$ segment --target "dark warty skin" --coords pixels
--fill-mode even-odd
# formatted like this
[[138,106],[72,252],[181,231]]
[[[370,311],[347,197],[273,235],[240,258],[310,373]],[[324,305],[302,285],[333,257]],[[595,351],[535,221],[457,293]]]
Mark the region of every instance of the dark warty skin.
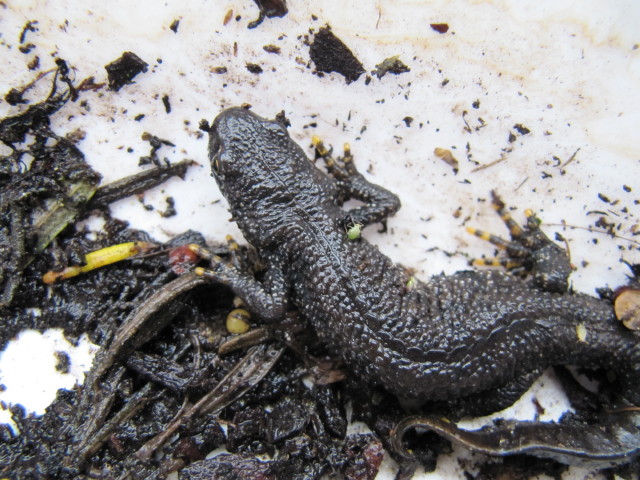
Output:
[[[269,268],[262,284],[222,262],[214,266],[218,280],[227,283],[245,302],[254,315],[266,322],[277,321],[293,305],[310,321],[319,336],[358,379],[383,388],[401,398],[420,402],[468,399],[494,411],[510,406],[547,366],[567,364],[610,369],[618,375],[620,386],[619,406],[640,406],[640,335],[624,328],[616,318],[611,302],[568,291],[569,262],[565,251],[551,242],[532,222],[513,238],[507,253],[519,258],[529,271],[527,279],[499,271],[468,271],[436,276],[425,282],[409,279],[406,272],[364,239],[348,240],[344,228],[354,224],[368,225],[383,221],[401,206],[396,195],[367,181],[348,158],[327,161],[328,174],[314,165],[279,122],[266,120],[243,108],[231,108],[218,115],[210,129],[210,155],[213,173],[236,221],[248,242],[255,247]],[[348,198],[360,199],[364,205],[345,212],[341,205]]]

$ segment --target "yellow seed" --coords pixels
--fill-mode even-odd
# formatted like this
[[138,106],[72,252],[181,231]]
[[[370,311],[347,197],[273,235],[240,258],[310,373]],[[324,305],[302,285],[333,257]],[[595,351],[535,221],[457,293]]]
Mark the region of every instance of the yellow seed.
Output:
[[438,147],[434,148],[434,154],[454,169],[457,170],[458,168],[458,160],[455,158],[450,150]]
[[249,311],[242,309],[234,309],[227,315],[226,322],[226,327],[229,332],[233,334],[240,334],[245,333],[250,329],[249,321],[251,317]]
[[581,323],[576,326],[576,331],[577,337],[579,342],[586,343],[587,339],[587,329],[585,325]]

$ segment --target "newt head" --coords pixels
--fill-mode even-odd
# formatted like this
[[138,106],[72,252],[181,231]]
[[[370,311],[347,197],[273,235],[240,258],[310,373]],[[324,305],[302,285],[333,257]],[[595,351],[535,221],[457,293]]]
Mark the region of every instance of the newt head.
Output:
[[[209,156],[213,174],[226,196],[234,183],[241,179],[239,187],[243,188],[243,193],[248,193],[245,189],[260,180],[270,178],[274,180],[288,169],[301,157],[306,161],[306,157],[300,148],[291,139],[284,125],[279,122],[265,119],[244,108],[234,107],[223,111],[215,118],[209,131]],[[282,178],[277,188],[284,189],[287,178]]]
[[318,193],[329,189],[334,184],[309,161],[302,149],[290,137],[284,125],[276,120],[267,120],[244,108],[235,107],[222,111],[214,120],[209,130],[209,155],[213,175],[229,205],[229,210],[248,241],[256,247],[269,247],[290,239],[292,226],[299,222],[298,216],[325,197]]

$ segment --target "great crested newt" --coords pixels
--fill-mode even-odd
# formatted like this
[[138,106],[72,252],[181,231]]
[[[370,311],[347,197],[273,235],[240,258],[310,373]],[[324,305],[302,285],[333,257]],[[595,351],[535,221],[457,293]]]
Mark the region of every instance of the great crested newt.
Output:
[[[466,432],[439,420],[412,416],[399,430],[415,425],[431,429],[480,450],[495,454],[528,453],[571,463],[595,462],[604,465],[630,461],[640,450],[640,333],[626,329],[616,317],[611,301],[570,291],[568,283],[570,268],[567,252],[546,237],[532,213],[523,228],[510,219],[498,197],[493,202],[511,229],[511,240],[504,245],[512,264],[529,273],[525,278],[499,270],[475,270],[435,276],[425,282],[414,279],[365,239],[345,233],[351,228],[382,222],[400,208],[398,196],[366,180],[357,170],[350,153],[336,160],[320,147],[320,156],[325,156],[326,170],[318,168],[290,137],[283,123],[264,119],[245,108],[230,108],[219,114],[209,129],[209,151],[213,174],[229,206],[233,218],[268,268],[261,282],[221,261],[215,261],[208,275],[230,286],[254,315],[266,322],[278,321],[289,308],[296,307],[334,354],[340,356],[353,376],[412,402],[460,401],[481,406],[487,412],[501,410],[516,401],[546,367],[567,364],[614,372],[619,388],[615,405],[608,405],[596,425],[572,425],[520,422],[477,432]],[[357,199],[364,204],[348,210],[342,209],[346,199]]]

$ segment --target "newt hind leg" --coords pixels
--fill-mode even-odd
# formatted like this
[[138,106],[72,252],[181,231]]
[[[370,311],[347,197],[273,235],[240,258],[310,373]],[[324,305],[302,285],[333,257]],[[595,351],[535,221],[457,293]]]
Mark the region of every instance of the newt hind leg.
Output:
[[474,261],[475,265],[486,266],[502,266],[513,274],[531,275],[535,286],[545,291],[565,293],[568,289],[568,278],[571,272],[571,265],[567,251],[550,240],[540,227],[540,221],[531,209],[525,210],[526,222],[524,226],[519,225],[511,216],[507,209],[505,204],[495,191],[492,191],[492,205],[509,230],[511,240],[506,240],[498,236],[470,227],[466,228],[469,232],[491,243],[505,252],[505,256],[493,259],[479,259]]

